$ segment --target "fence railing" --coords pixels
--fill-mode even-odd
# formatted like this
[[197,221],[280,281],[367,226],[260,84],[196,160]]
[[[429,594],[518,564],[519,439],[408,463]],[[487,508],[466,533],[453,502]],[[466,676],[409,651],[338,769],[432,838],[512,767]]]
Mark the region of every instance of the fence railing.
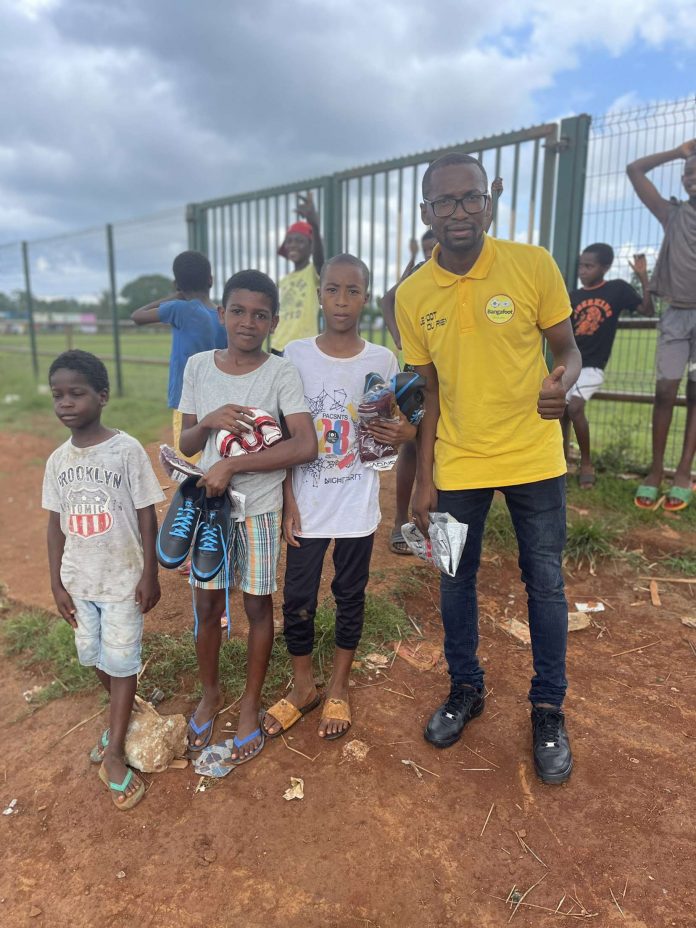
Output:
[[[376,299],[396,282],[409,256],[409,241],[420,233],[419,188],[423,173],[431,159],[453,148],[480,157],[490,177],[503,176],[505,191],[496,208],[491,233],[498,236],[550,247],[570,286],[574,286],[577,251],[594,240],[611,243],[617,255],[612,275],[633,279],[628,261],[634,253],[644,252],[651,267],[662,239],[662,229],[635,196],[625,174],[626,163],[646,153],[667,149],[696,136],[696,100],[690,98],[608,113],[592,119],[582,116],[346,170],[335,174],[198,203],[127,222],[33,241],[0,246],[0,351],[22,348],[35,364],[69,344],[90,348],[116,364],[127,391],[132,363],[167,364],[168,338],[147,328],[135,331],[113,320],[127,318],[132,308],[151,299],[149,287],[169,286],[173,256],[188,246],[207,251],[214,267],[216,293],[231,273],[245,266],[257,266],[277,280],[290,268],[277,252],[288,224],[293,221],[297,193],[313,192],[328,255],[346,249],[361,256],[371,269]],[[644,464],[650,457],[650,404],[654,389],[655,322],[622,321],[602,392],[595,395],[589,411],[594,447],[600,450],[623,442],[629,457]],[[650,173],[664,196],[681,195],[680,163],[671,163]],[[677,409],[668,449],[668,463],[677,463],[684,413]],[[364,334],[379,342],[387,337],[377,310],[365,314]],[[65,335],[57,334],[57,318],[69,320]],[[32,338],[28,324],[30,308],[36,320]],[[21,331],[11,328],[17,321],[26,327]]]
[[[616,258],[609,277],[620,277],[637,284],[629,263],[634,254],[645,253],[649,268],[653,267],[664,234],[661,225],[638,199],[626,175],[626,166],[634,160],[650,153],[669,150],[696,136],[696,97],[612,112],[593,118],[589,140],[582,231],[582,247],[599,241],[612,245]],[[628,462],[647,463],[651,456],[651,410],[655,386],[656,320],[629,319],[620,323],[602,391],[594,396],[588,412],[592,433],[592,445],[598,450],[619,446]],[[668,163],[650,172],[650,177],[664,197],[675,196],[681,200],[685,196],[681,180],[683,160]],[[673,468],[679,460],[686,412],[679,407],[675,412],[665,460]],[[682,398],[677,406],[686,406]]]

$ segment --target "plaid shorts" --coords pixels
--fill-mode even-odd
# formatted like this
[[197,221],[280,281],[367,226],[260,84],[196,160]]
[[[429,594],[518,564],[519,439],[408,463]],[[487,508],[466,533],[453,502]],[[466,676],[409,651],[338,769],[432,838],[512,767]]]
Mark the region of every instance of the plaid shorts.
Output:
[[[229,572],[230,588],[234,586],[236,574],[238,588],[244,592],[259,596],[271,594],[277,590],[276,576],[280,549],[282,510],[247,517],[243,522],[234,523],[232,538],[229,551]],[[197,588],[213,590],[225,589],[225,573],[223,569],[212,581],[201,582],[190,576],[191,585]]]

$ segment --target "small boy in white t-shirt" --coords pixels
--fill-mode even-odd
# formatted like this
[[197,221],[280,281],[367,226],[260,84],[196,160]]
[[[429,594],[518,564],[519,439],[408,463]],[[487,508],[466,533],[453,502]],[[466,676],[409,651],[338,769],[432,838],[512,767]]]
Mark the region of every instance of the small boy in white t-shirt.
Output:
[[73,350],[60,355],[50,366],[49,381],[56,415],[71,432],[71,437],[52,453],[47,462],[43,482],[42,506],[50,512],[47,535],[51,587],[59,613],[74,629],[78,659],[83,666],[93,666],[100,681],[110,696],[110,724],[89,756],[92,761],[101,764],[99,774],[120,811],[131,808],[145,795],[144,782],[125,764],[125,738],[135,695],[140,662],[143,615],[156,605],[160,597],[155,550],[157,527],[155,505],[165,498],[144,449],[132,436],[101,424],[101,411],[108,401],[109,383],[105,364],[88,352]]
[[[332,676],[328,683],[318,736],[330,740],[342,737],[352,724],[348,696],[349,674],[363,628],[365,594],[375,533],[380,521],[378,472],[360,463],[357,438],[357,408],[364,390],[366,374],[377,373],[387,383],[399,370],[395,356],[389,349],[364,341],[359,334],[360,316],[369,296],[369,272],[362,260],[345,253],[326,262],[321,271],[319,297],[326,330],[318,336],[291,342],[285,349],[285,357],[298,367],[319,440],[318,459],[296,467],[284,482],[283,532],[288,545],[284,592],[284,632],[293,667],[294,685],[291,693],[268,709],[263,722],[267,737],[278,736],[320,703],[312,671],[315,616],[324,557],[332,539],[335,574],[331,588],[336,601],[336,643]],[[380,443],[396,446],[414,437],[416,430],[401,413],[398,421],[378,420],[369,430]]]

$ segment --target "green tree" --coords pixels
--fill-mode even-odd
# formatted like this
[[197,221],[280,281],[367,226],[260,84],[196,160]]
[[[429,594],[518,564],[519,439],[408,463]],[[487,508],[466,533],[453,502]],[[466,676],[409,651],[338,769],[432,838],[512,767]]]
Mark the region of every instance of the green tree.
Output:
[[171,279],[159,274],[141,276],[126,284],[122,289],[120,295],[124,302],[121,306],[120,315],[125,318],[129,316],[136,309],[151,302],[158,300],[171,293],[175,288]]

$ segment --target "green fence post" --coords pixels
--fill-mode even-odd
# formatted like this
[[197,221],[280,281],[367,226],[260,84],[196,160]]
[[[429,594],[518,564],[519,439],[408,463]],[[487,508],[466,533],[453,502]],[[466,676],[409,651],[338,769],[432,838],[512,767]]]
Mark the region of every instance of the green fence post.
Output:
[[21,246],[22,250],[25,286],[25,291],[29,329],[32,358],[32,363],[34,375],[37,380],[39,376],[39,368],[36,335],[33,308],[33,297],[31,287],[28,242],[23,241]]
[[112,224],[106,224],[106,232],[110,296],[114,349],[114,357],[116,368],[116,375],[117,393],[119,397],[123,396],[123,386],[120,341],[120,335],[115,266],[113,235],[113,228]]
[[561,123],[560,138],[556,145],[558,161],[552,253],[570,290],[575,285],[577,258],[580,251],[589,135],[591,119],[589,115],[583,114],[578,116],[564,119]]
[[323,210],[324,214],[324,242],[326,258],[331,257],[343,252],[342,231],[343,224],[342,220],[341,181],[333,175],[325,179],[324,186]]

